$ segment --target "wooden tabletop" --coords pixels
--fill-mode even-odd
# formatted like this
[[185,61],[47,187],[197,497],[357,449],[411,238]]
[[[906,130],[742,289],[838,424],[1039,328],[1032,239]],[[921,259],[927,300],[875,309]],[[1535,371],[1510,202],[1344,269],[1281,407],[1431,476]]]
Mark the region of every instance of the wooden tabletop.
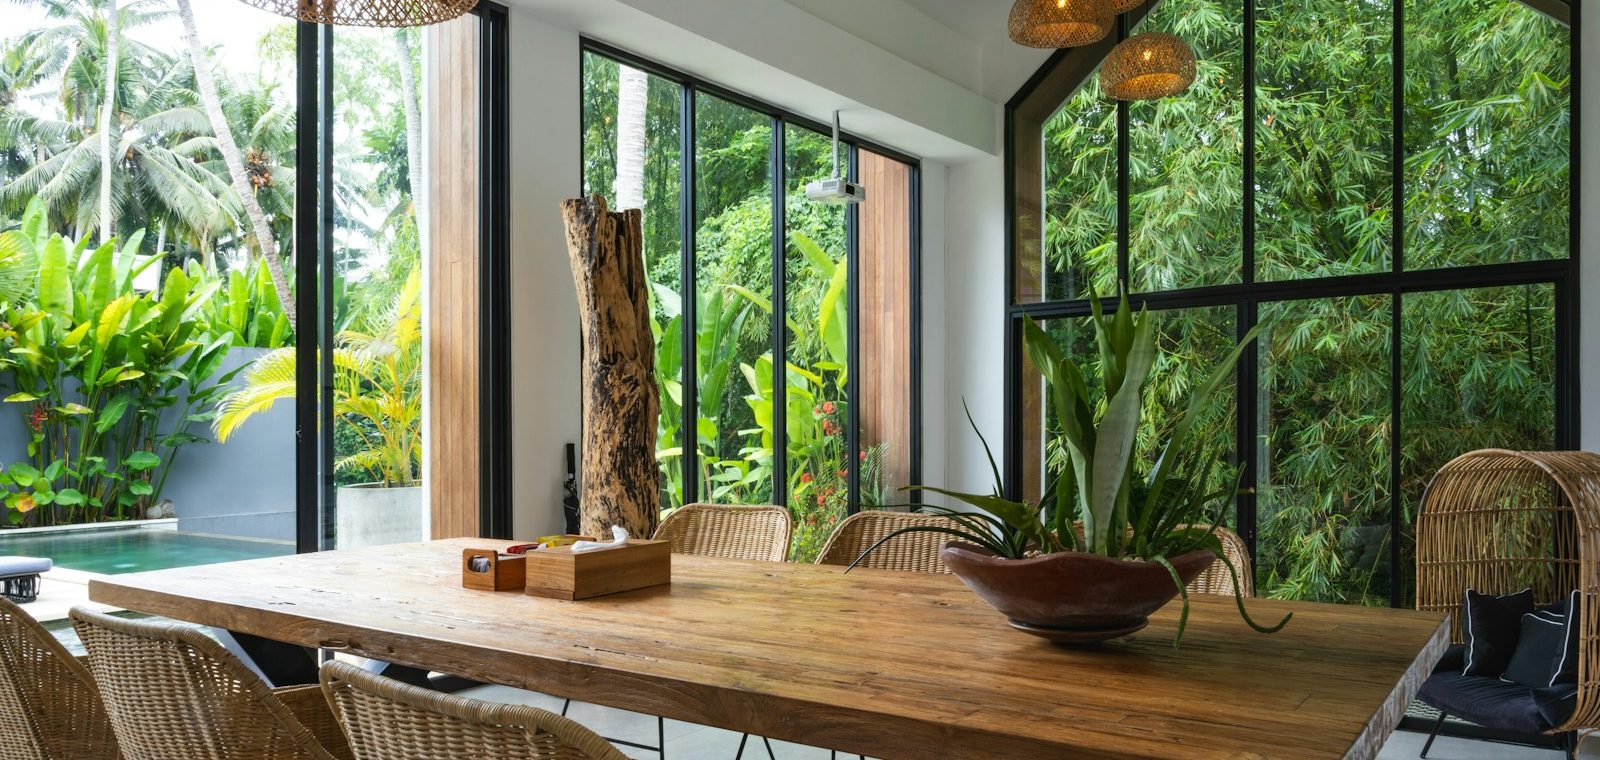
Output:
[[1171,647],[1178,605],[1164,609],[1138,634],[1096,649],[1064,649],[1014,630],[954,577],[782,563],[748,562],[673,555],[673,585],[574,602],[460,588],[460,549],[502,547],[506,542],[458,539],[392,547],[328,552],[107,577],[90,583],[89,597],[98,602],[309,646],[342,647],[356,654],[575,699],[881,758],[1373,758],[1448,640],[1444,617],[1434,613],[1252,599],[1251,610],[1260,621],[1295,612],[1287,628],[1274,636],[1254,633],[1240,620],[1231,598],[1196,598],[1181,650]]

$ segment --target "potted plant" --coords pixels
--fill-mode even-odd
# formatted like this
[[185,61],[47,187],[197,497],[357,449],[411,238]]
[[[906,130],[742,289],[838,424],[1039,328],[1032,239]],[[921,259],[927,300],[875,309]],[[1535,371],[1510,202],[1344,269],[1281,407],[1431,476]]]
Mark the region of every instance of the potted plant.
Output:
[[[336,546],[346,548],[424,540],[426,527],[420,473],[422,451],[420,378],[422,370],[420,273],[413,269],[393,305],[369,320],[366,330],[346,329],[339,332],[334,353],[333,414],[353,435],[346,436],[348,449],[333,463],[336,471],[372,473],[374,481],[338,487],[336,510]],[[277,348],[256,361],[246,372],[243,387],[221,399],[215,424],[218,441],[224,441],[250,417],[271,407],[277,400],[295,398],[296,348]]]
[[[1184,604],[1174,645],[1180,642],[1190,609],[1185,587],[1220,558],[1227,563],[1216,531],[1237,489],[1237,472],[1228,487],[1206,489],[1223,462],[1189,447],[1189,436],[1213,392],[1230,376],[1240,354],[1260,330],[1252,330],[1192,394],[1184,411],[1171,425],[1154,461],[1138,457],[1135,443],[1141,432],[1144,396],[1157,354],[1153,319],[1142,310],[1135,315],[1124,295],[1114,316],[1103,315],[1098,299],[1091,299],[1099,357],[1099,378],[1084,372],[1033,320],[1024,318],[1024,345],[1030,359],[1043,375],[1066,455],[1037,505],[1005,498],[991,452],[997,487],[992,494],[971,494],[924,486],[911,486],[947,495],[974,507],[975,511],[923,507],[952,521],[951,527],[923,526],[896,531],[869,549],[868,553],[901,532],[930,531],[952,535],[940,554],[948,567],[982,598],[1007,616],[1015,628],[1062,643],[1102,641],[1142,629],[1149,615],[1181,594]],[[1290,616],[1269,628],[1252,621],[1238,596],[1239,614],[1256,630],[1270,633],[1283,628]],[[1097,379],[1104,383],[1104,403],[1097,403],[1088,390]],[[1236,567],[1229,563],[1236,591],[1239,587]]]

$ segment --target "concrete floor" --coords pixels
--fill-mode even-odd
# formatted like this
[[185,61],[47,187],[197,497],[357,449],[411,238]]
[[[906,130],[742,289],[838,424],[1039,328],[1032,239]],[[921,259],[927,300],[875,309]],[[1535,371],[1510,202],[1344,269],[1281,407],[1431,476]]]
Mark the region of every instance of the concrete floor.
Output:
[[[669,758],[703,760],[722,758],[734,760],[740,741],[739,734],[715,728],[668,720],[665,730]],[[571,708],[567,716],[607,737],[652,745],[656,742],[656,722],[649,716],[579,703]],[[1563,753],[1519,746],[1441,737],[1434,744],[1427,760],[1563,760]],[[531,705],[560,713],[561,700],[551,696],[499,686],[485,686],[462,692],[462,696],[491,701]],[[1427,736],[1421,733],[1397,731],[1378,755],[1379,760],[1416,760]],[[772,741],[777,760],[830,760],[829,750],[784,742]],[[752,737],[743,754],[744,760],[768,760],[759,740]],[[658,756],[651,751],[619,746],[628,757],[655,760]],[[1600,758],[1600,738],[1589,742],[1584,758]],[[840,755],[841,760],[855,757]]]

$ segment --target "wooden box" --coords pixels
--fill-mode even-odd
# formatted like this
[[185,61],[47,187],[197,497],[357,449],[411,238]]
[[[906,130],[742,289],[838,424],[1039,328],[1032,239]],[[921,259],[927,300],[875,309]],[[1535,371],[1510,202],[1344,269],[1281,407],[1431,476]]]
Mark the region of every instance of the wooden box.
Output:
[[654,586],[669,584],[671,579],[670,544],[664,541],[630,539],[624,547],[577,553],[572,552],[570,546],[528,552],[525,573],[525,594],[565,600],[578,600]]
[[[492,549],[464,549],[462,561],[462,584],[464,588],[489,591],[502,591],[519,590],[524,588],[526,560],[524,556],[500,553]],[[475,570],[473,566],[475,559],[486,560],[485,569]]]

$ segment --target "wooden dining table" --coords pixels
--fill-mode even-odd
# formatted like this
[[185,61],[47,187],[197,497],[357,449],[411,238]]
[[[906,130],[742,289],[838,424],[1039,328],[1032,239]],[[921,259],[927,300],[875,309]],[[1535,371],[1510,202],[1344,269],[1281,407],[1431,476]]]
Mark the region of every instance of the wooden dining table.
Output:
[[417,544],[325,552],[105,577],[89,583],[90,599],[118,607],[648,714],[882,758],[1372,758],[1398,723],[1411,698],[1448,643],[1447,619],[1439,613],[1256,599],[1247,602],[1257,620],[1293,619],[1278,634],[1256,634],[1241,620],[1233,598],[1196,596],[1180,648],[1173,643],[1180,605],[1167,605],[1142,632],[1096,647],[1064,648],[1015,630],[952,576],[672,555],[672,584],[573,602],[460,587],[462,548],[503,548],[507,541],[453,539]]

